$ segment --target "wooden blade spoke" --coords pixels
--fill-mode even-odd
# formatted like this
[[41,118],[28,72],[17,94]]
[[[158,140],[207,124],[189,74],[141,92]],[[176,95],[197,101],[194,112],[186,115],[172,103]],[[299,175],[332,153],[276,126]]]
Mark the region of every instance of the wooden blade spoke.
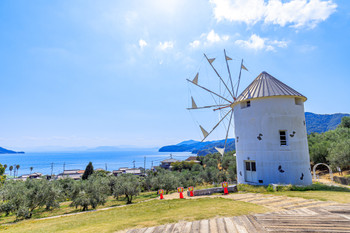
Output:
[[234,100],[236,96],[235,95],[233,84],[233,82],[231,76],[230,70],[229,68],[226,52],[224,48],[224,51],[225,59],[226,63],[228,72],[231,85],[232,90],[233,94],[232,92],[234,98]]
[[225,140],[224,149],[225,150],[226,149],[226,145],[228,137],[230,127],[232,118],[233,116],[233,112],[232,110],[229,122],[227,131]]
[[233,112],[233,109],[232,109],[220,120],[208,134],[209,135],[207,135],[203,138],[201,142],[202,142],[215,130],[226,117],[232,110]]
[[[187,110],[188,110],[203,109],[217,107],[228,106],[226,105],[213,105],[209,106],[205,106],[194,108],[187,108]],[[230,106],[232,105],[227,105]]]
[[215,72],[226,88],[231,96],[232,96],[233,99],[234,97],[234,96],[230,90],[227,86],[226,84],[217,71],[212,64],[206,55],[205,53],[204,55],[211,66],[212,68]]
[[188,79],[185,79],[189,82],[190,82],[195,85],[215,95],[220,98],[221,98],[226,101],[232,104],[232,101],[230,101],[222,96],[204,87],[200,85],[195,83],[192,81]]

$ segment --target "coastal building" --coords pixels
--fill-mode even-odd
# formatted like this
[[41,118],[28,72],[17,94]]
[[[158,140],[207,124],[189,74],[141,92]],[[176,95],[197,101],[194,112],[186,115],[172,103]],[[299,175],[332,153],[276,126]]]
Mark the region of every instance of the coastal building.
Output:
[[140,176],[144,174],[142,173],[141,169],[137,168],[132,168],[122,167],[117,170],[113,170],[113,175],[118,176],[122,174],[131,174]]
[[25,180],[29,178],[30,179],[37,179],[42,177],[42,173],[36,172],[37,173],[27,174],[22,175],[16,179],[20,180]]
[[71,170],[64,170],[63,173],[58,174],[56,177],[56,179],[60,179],[69,178],[76,180],[82,179],[81,178],[84,172],[84,170],[77,169],[73,169]]
[[198,164],[201,162],[197,160],[197,156],[191,156],[189,157],[184,161],[189,162],[199,163]]
[[237,174],[237,182],[256,185],[280,184],[309,185],[312,183],[304,110],[304,103],[307,99],[306,97],[275,78],[266,72],[262,72],[242,93],[231,106],[234,110],[234,119],[236,142]]
[[170,159],[166,159],[160,162],[160,167],[162,168],[171,170],[171,164],[175,162],[179,162],[179,160],[174,159],[171,157]]

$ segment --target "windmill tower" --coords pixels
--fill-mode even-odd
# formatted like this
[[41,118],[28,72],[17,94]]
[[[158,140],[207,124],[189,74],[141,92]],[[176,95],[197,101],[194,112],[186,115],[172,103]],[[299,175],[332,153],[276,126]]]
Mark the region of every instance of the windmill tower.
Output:
[[206,59],[215,73],[223,87],[224,93],[216,92],[203,86],[199,81],[199,73],[197,73],[193,80],[186,79],[187,81],[222,101],[221,102],[215,101],[215,104],[198,107],[191,95],[191,101],[192,107],[187,110],[211,109],[215,111],[226,111],[212,129],[208,133],[201,124],[199,127],[203,134],[203,141],[221,124],[228,118],[225,143],[222,147],[216,149],[220,154],[224,155],[226,148],[226,144],[230,129],[232,120],[234,121],[237,170],[237,179],[238,183],[242,183],[258,185],[267,185],[272,183],[279,184],[308,185],[312,183],[304,110],[304,102],[308,99],[290,87],[263,71],[238,97],[237,95],[239,88],[242,70],[249,71],[243,64],[242,58],[238,79],[234,86],[228,63],[231,58],[227,56],[225,50],[224,51],[228,74],[228,81],[224,80],[212,64],[215,58],[210,59],[204,54]]
[[233,109],[236,140],[237,174],[237,179],[238,183],[242,183],[260,185],[267,185],[272,183],[279,184],[308,185],[312,183],[304,111],[304,103],[307,99],[306,97],[275,78],[266,72],[262,72],[237,98],[237,100],[231,105]]

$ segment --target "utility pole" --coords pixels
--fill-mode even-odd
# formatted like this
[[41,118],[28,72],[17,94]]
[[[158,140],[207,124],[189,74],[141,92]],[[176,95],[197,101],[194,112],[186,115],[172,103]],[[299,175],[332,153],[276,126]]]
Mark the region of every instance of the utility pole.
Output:
[[144,158],[144,176],[146,173],[146,155]]
[[133,162],[133,167],[135,170],[135,159]]
[[65,170],[65,163],[64,161],[63,168],[63,173]]
[[51,178],[52,180],[53,170],[53,164],[55,163],[51,163]]
[[153,160],[152,163],[151,169],[153,172]]
[[105,169],[107,172],[107,163],[105,163]]

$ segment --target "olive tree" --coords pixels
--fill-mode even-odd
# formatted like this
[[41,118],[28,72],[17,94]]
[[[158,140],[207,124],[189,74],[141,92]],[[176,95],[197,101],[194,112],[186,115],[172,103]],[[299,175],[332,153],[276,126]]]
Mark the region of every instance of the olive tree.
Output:
[[116,182],[116,183],[113,188],[113,195],[117,198],[122,195],[125,195],[125,197],[128,205],[132,203],[132,199],[139,194],[140,190],[140,185],[141,187],[139,180],[135,175],[129,174],[122,174],[121,176],[117,177]]

